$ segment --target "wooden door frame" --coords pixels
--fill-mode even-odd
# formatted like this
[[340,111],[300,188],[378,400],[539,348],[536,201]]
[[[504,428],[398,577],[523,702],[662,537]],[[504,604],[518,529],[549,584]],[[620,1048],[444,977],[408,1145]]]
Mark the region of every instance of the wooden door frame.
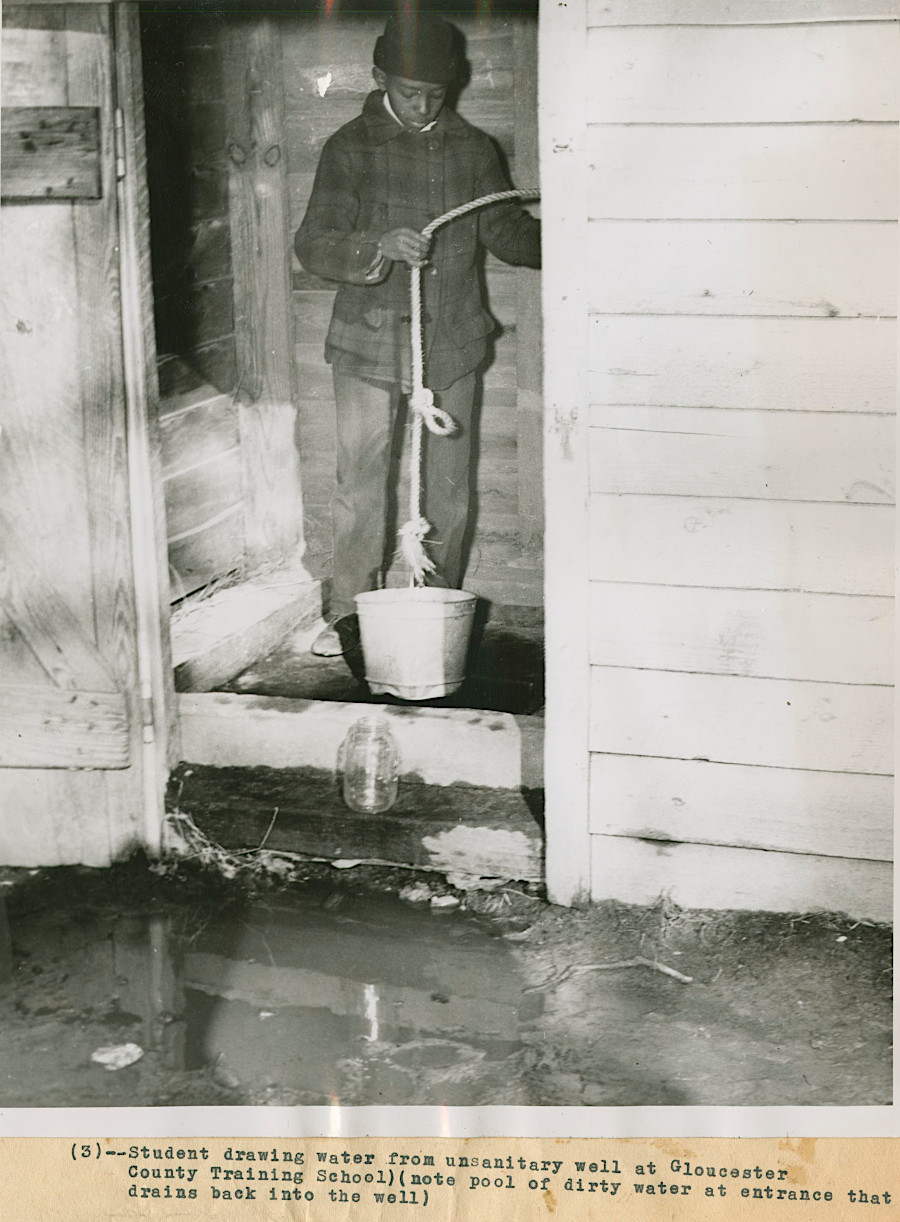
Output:
[[170,600],[160,441],[157,420],[159,397],[150,250],[149,210],[140,33],[137,2],[111,3],[119,164],[117,174],[124,379],[126,403],[130,514],[143,728],[144,835],[146,851],[157,854],[161,850],[167,777],[181,756],[170,639]]
[[586,0],[569,0],[569,4],[544,6],[539,17],[539,118],[543,229],[545,593],[546,716],[545,743],[545,803],[546,883],[550,901],[569,906],[590,900],[589,769],[590,676],[589,641],[589,566],[590,562],[588,461],[587,168],[585,103],[588,64]]

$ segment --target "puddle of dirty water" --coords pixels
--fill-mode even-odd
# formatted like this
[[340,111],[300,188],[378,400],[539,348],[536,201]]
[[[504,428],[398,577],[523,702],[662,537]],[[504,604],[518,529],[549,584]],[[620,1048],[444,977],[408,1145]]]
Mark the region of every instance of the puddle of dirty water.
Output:
[[[0,893],[0,1106],[323,1105],[336,1098],[343,1105],[737,1106],[887,1104],[891,1099],[890,931],[832,914],[804,917],[601,906],[583,911],[555,908],[521,891],[467,894],[456,911],[437,912],[400,903],[394,875],[388,891],[363,889],[357,870],[336,871],[322,865],[302,886],[247,895],[232,884],[153,878],[147,870],[47,872],[42,886]],[[91,1060],[97,1049],[137,1046],[139,1058],[112,1072]]]
[[[527,994],[509,947],[463,913],[433,914],[375,896],[332,907],[334,892],[267,903],[236,902],[209,910],[192,906],[130,916],[97,909],[36,912],[10,921],[11,981],[6,987],[4,1028],[24,1027],[0,1055],[2,1103],[25,1105],[131,1101],[117,1098],[127,1079],[165,1094],[166,1079],[174,1074],[235,1096],[227,1101],[322,1104],[335,1097],[343,1104],[459,1103],[528,1101],[515,1088],[522,1027],[542,1012],[544,997]],[[92,1045],[138,1044],[145,1054],[136,1064],[114,1074],[91,1062]]]

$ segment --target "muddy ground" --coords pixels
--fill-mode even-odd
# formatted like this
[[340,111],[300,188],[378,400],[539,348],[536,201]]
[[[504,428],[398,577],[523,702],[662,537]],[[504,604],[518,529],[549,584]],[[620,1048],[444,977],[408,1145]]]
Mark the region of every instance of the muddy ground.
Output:
[[[488,893],[455,891],[435,875],[363,866],[343,871],[319,863],[231,863],[225,870],[196,858],[158,871],[140,859],[110,870],[0,871],[6,922],[0,925],[1,1018],[0,1101],[5,1106],[312,1104],[405,1104],[573,1106],[620,1105],[867,1105],[891,1102],[891,931],[830,913],[805,916],[684,911],[662,903],[650,909],[608,903],[580,912],[548,905],[534,889],[513,885]],[[141,1049],[135,1063],[111,1072],[91,1059],[96,1050],[127,1044]]]

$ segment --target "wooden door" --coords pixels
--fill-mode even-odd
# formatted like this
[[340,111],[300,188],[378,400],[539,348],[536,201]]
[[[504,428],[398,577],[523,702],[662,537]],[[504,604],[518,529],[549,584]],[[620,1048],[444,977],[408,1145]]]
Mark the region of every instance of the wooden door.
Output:
[[[0,208],[3,272],[0,294],[0,861],[12,865],[107,864],[138,844],[152,843],[160,812],[153,805],[143,726],[151,721],[146,650],[139,666],[130,482],[128,420],[124,374],[120,244],[123,240],[117,201],[115,60],[107,5],[7,6],[3,16],[2,64],[3,104],[8,120],[17,108],[91,108],[99,121],[98,180],[92,197],[27,199],[28,187]],[[41,111],[32,120],[40,131]]]

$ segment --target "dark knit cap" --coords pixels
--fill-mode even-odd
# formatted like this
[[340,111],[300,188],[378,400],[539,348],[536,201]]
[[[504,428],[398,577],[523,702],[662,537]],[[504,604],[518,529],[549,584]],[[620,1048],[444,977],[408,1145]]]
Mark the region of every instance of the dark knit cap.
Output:
[[448,23],[433,15],[416,11],[415,6],[401,14],[389,16],[383,35],[377,39],[374,51],[374,65],[388,74],[438,85],[448,85],[456,79],[459,67],[454,40],[454,30]]

